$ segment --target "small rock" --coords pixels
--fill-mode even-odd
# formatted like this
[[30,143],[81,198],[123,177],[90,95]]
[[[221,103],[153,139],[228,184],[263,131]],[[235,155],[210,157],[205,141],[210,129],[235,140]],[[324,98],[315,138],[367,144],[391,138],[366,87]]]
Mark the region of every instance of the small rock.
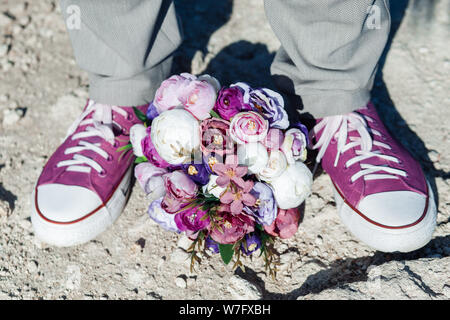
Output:
[[12,15],[18,17],[16,16],[21,16],[25,12],[27,7],[27,3],[25,2],[24,2],[11,7],[9,10],[9,11]]
[[316,245],[321,246],[323,243],[323,238],[319,235],[317,236],[315,241]]
[[18,21],[19,23],[22,27],[26,27],[29,24],[31,20],[30,16],[25,16],[21,17]]
[[24,219],[18,222],[20,223],[18,223],[21,227],[22,228],[25,230],[31,230],[32,228],[32,224],[28,219]]
[[27,263],[27,268],[30,273],[36,273],[38,270],[38,262],[34,260],[32,260]]
[[9,95],[7,94],[4,94],[0,95],[0,103],[4,103],[8,101],[9,99]]
[[428,153],[428,155],[429,159],[433,162],[439,162],[441,157],[440,153],[434,150],[430,150]]
[[196,278],[197,277],[190,277],[186,279],[187,285],[188,287],[192,287],[194,284],[195,286]]
[[175,279],[175,283],[177,287],[182,288],[183,288],[183,289],[187,287],[187,283],[185,279],[185,277],[181,276],[179,276]]
[[183,250],[179,248],[177,248],[171,253],[170,258],[171,262],[178,264],[181,264],[190,263],[189,258],[189,254],[187,253]]
[[9,216],[10,212],[9,206],[5,203],[0,201],[0,221],[4,220],[5,219]]
[[20,120],[20,115],[14,110],[6,109],[8,110],[4,110],[3,115],[3,125],[5,126],[9,126],[13,125]]
[[230,292],[234,299],[241,300],[257,300],[262,298],[262,294],[261,291],[258,287],[244,279],[237,276],[233,276],[230,281],[230,286],[226,289]]
[[11,23],[13,19],[10,17],[4,14],[0,14],[0,27],[4,27]]
[[6,56],[8,52],[8,45],[4,44],[0,46],[0,57]]
[[12,31],[13,35],[17,35],[24,29],[19,25],[15,25],[12,27]]
[[282,254],[280,257],[280,263],[283,265],[287,265],[291,263],[292,262],[296,261],[297,255],[293,252],[287,252],[289,253]]
[[178,241],[177,246],[178,244],[178,247],[183,249],[186,250],[191,246],[192,242],[186,235],[183,235]]
[[446,296],[445,297],[450,299],[450,286],[446,284],[445,284],[442,291],[444,292],[442,293]]

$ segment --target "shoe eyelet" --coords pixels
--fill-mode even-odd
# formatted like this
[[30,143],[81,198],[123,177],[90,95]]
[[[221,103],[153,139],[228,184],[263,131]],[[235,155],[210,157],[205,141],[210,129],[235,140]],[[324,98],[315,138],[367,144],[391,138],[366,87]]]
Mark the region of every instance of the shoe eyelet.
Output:
[[126,118],[128,119],[126,120],[132,121],[134,117],[133,116],[132,114],[128,113]]
[[119,146],[119,142],[116,140],[115,139],[113,146],[116,148]]
[[106,160],[109,162],[111,162],[113,159],[114,158],[110,155],[109,154]]
[[102,171],[98,173],[99,177],[104,178],[105,177],[107,172],[105,171],[107,170],[102,170]]

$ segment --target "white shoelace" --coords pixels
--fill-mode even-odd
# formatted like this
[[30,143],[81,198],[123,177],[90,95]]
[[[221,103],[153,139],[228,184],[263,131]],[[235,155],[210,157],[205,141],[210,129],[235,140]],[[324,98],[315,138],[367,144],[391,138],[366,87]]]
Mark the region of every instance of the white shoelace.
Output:
[[[70,138],[74,140],[97,136],[101,138],[113,145],[115,144],[115,137],[113,131],[113,125],[117,125],[113,120],[112,112],[114,111],[127,118],[128,113],[124,110],[116,106],[112,106],[96,103],[90,100],[86,109],[72,125],[68,130],[66,138],[74,133],[79,126],[88,125],[85,130],[74,135]],[[87,141],[80,140],[77,146],[67,148],[64,152],[65,155],[73,154],[72,159],[61,161],[57,163],[57,167],[68,167],[66,171],[72,171],[90,173],[92,168],[100,174],[105,172],[103,168],[99,163],[92,159],[79,153],[83,151],[89,150],[98,154],[102,157],[107,160],[111,157],[107,152],[100,147],[100,143],[91,143]],[[92,112],[94,112],[91,119],[83,119]]]
[[[326,117],[317,124],[312,131],[315,135],[323,129],[321,137],[313,147],[313,149],[320,149],[316,159],[316,166],[321,160],[332,139],[336,137],[337,143],[337,152],[334,164],[335,168],[339,162],[340,155],[352,148],[360,146],[360,150],[355,150],[356,156],[348,160],[345,164],[346,168],[370,158],[375,157],[394,162],[400,163],[399,159],[393,156],[385,155],[380,150],[372,151],[373,145],[390,150],[391,148],[388,144],[377,141],[371,137],[370,132],[375,136],[381,137],[382,135],[379,131],[368,128],[366,121],[373,122],[372,118],[354,113],[343,115]],[[354,174],[351,178],[352,183],[362,177],[366,180],[389,179],[398,179],[399,176],[406,177],[407,173],[405,171],[390,167],[387,165],[375,165],[360,163],[361,170]],[[359,137],[349,137],[349,143],[346,144],[349,132],[357,130]]]

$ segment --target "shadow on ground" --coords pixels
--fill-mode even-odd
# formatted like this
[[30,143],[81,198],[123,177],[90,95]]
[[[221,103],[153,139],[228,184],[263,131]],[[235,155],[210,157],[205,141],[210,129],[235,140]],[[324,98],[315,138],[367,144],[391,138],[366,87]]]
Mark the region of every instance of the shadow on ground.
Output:
[[[310,294],[316,294],[321,292],[338,286],[343,287],[348,284],[356,282],[364,282],[368,280],[367,271],[369,267],[378,266],[391,261],[405,261],[416,260],[420,258],[441,258],[449,256],[444,253],[442,255],[433,253],[450,243],[450,235],[443,237],[435,237],[429,244],[423,248],[409,253],[389,253],[377,252],[372,255],[364,257],[344,259],[338,259],[329,264],[326,264],[318,259],[310,260],[304,264],[315,263],[324,269],[311,275],[304,281],[300,287],[284,294],[270,292],[265,287],[264,281],[259,277],[255,271],[247,267],[245,273],[238,269],[235,272],[236,275],[252,283],[262,290],[262,299],[276,300],[295,299]],[[424,287],[423,290],[433,296],[433,291]],[[404,270],[407,270],[407,265]]]
[[[404,145],[421,164],[434,192],[438,204],[438,194],[435,181],[436,176],[448,180],[450,173],[436,169],[429,157],[430,151],[419,137],[408,125],[396,109],[383,78],[383,68],[393,40],[407,9],[411,9],[415,21],[419,28],[426,27],[434,16],[436,0],[423,1],[419,0],[397,0],[391,2],[392,27],[388,42],[381,58],[372,93],[373,101],[388,129],[395,133],[395,137]],[[264,299],[294,299],[312,293],[317,293],[330,288],[356,282],[367,280],[367,269],[360,266],[380,265],[390,261],[398,261],[413,260],[432,256],[433,258],[444,257],[436,252],[442,252],[441,248],[450,244],[450,236],[435,238],[424,248],[408,253],[387,253],[377,252],[370,256],[347,259],[338,259],[328,264],[316,259],[306,263],[316,263],[324,269],[308,277],[301,287],[285,294],[272,293],[266,290],[264,281],[250,267],[244,272],[237,268],[235,274],[258,286],[262,290]],[[227,22],[231,14],[232,6],[232,0],[217,2],[206,0],[198,0],[192,5],[189,1],[175,0],[175,5],[183,23],[185,41],[175,55],[173,73],[190,71],[192,60],[196,51],[200,50],[203,54],[207,54],[207,46],[210,36],[218,29]],[[247,82],[254,86],[265,86],[273,88],[276,81],[285,81],[286,79],[277,79],[273,81],[270,75],[270,65],[274,57],[274,53],[268,51],[267,46],[263,44],[256,44],[245,41],[239,41],[229,45],[219,52],[207,67],[205,72],[215,76],[224,84],[229,84],[239,80]],[[295,105],[301,105],[300,99]]]

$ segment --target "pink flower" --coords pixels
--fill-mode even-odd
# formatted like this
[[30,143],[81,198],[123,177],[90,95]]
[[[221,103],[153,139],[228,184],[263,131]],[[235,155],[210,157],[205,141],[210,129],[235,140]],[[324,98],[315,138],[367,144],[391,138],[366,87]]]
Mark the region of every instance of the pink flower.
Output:
[[256,199],[253,195],[249,193],[252,189],[254,184],[252,181],[247,181],[242,189],[241,188],[237,188],[233,190],[233,188],[229,188],[220,198],[221,203],[230,204],[230,210],[233,215],[237,215],[241,213],[244,207],[244,204],[248,206],[254,206],[256,202]]
[[232,244],[241,239],[247,234],[254,231],[254,222],[253,218],[243,214],[233,215],[229,213],[229,207],[225,205],[222,205],[219,210],[218,214],[222,219],[219,223],[219,228],[210,228],[210,235],[212,239],[219,243],[224,244]]
[[281,238],[286,239],[292,237],[296,232],[298,228],[300,217],[300,212],[298,208],[292,208],[287,210],[279,209],[278,211],[278,215],[275,221],[269,226],[265,226],[264,229],[267,233],[273,236],[277,236]]
[[166,193],[162,202],[161,206],[166,212],[170,213],[174,213],[181,209],[189,200],[195,197],[197,192],[197,186],[184,172],[180,171],[173,171],[173,172],[166,174],[163,176]]
[[268,131],[269,125],[268,121],[264,119],[262,115],[252,111],[247,112],[242,112],[235,115],[232,120],[230,126],[230,136],[236,143],[241,144],[263,141],[266,137]]
[[153,103],[159,115],[166,110],[169,110],[181,105],[181,104],[178,98],[180,93],[181,89],[189,84],[190,80],[183,76],[179,75],[173,75],[168,79],[162,82],[159,88],[157,89]]
[[229,120],[238,113],[242,111],[248,111],[252,110],[251,105],[243,102],[243,93],[241,88],[237,86],[228,88],[226,86],[219,91],[217,100],[215,104],[214,109],[219,115],[221,117],[226,120]]
[[234,150],[234,145],[229,136],[228,137],[229,122],[221,119],[212,118],[202,121],[200,129],[201,129],[201,149],[204,154],[208,154],[212,152],[216,153],[222,156],[226,153],[232,153]]
[[237,186],[242,187],[246,185],[245,181],[241,178],[247,173],[247,167],[243,166],[239,167],[237,157],[236,155],[228,155],[225,160],[225,164],[221,163],[217,163],[213,165],[213,172],[219,176],[216,181],[216,184],[221,187],[225,187],[229,185],[233,181]]
[[179,230],[188,232],[186,233],[190,235],[196,232],[205,228],[211,223],[209,217],[203,217],[208,214],[207,211],[202,210],[200,206],[196,207],[191,207],[184,209],[180,212],[176,214],[174,219],[177,226]]
[[187,111],[189,111],[196,119],[201,120],[206,119],[210,117],[210,112],[214,106],[216,100],[217,94],[215,88],[211,84],[206,81],[196,80],[192,80],[186,86],[182,87],[178,96],[178,99]]
[[284,140],[284,136],[283,132],[279,129],[274,128],[270,128],[268,132],[266,137],[263,142],[264,145],[267,149],[272,150],[278,150],[280,149],[282,145]]

